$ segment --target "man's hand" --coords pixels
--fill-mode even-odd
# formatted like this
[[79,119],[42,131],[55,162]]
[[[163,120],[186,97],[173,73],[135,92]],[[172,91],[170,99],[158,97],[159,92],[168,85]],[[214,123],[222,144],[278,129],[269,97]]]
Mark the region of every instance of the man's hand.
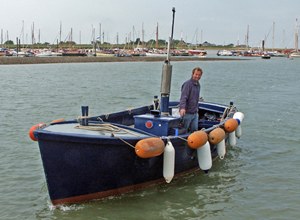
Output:
[[180,116],[182,117],[186,114],[186,110],[184,109],[180,109]]

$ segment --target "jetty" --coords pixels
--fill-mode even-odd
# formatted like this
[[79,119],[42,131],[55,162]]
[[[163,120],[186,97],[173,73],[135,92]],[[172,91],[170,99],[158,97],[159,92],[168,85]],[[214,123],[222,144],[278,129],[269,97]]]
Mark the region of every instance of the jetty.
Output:
[[[163,61],[167,58],[163,57],[154,57],[142,56],[122,57],[118,57],[114,56],[110,57],[95,57],[91,56],[91,57],[87,56],[83,57],[72,56],[68,57],[59,56],[57,57],[0,57],[0,65],[4,65],[27,64],[36,64],[59,63],[76,63],[99,62],[154,62]],[[210,57],[200,57],[194,56],[182,57],[174,56],[171,61],[222,61],[242,60],[239,58],[232,58]]]

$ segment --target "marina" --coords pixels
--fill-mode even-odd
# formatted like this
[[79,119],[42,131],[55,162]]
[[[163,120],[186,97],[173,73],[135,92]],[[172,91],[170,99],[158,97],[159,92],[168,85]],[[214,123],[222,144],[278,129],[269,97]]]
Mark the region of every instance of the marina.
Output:
[[[106,62],[162,62],[165,60],[165,56],[155,57],[142,56],[122,57],[111,56],[91,57],[86,56],[82,57],[65,57],[59,56],[61,57],[0,57],[0,65],[21,64],[36,64],[59,63],[83,63]],[[201,57],[191,56],[177,57],[177,56],[172,58],[172,60],[177,61],[206,61],[229,60],[226,58],[218,58],[213,56]],[[240,60],[240,58],[231,58],[236,60]]]

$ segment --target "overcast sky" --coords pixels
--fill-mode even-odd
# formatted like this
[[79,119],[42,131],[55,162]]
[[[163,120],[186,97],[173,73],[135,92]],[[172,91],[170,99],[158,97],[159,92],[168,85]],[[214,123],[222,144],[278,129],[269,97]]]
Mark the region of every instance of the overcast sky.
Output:
[[[7,40],[7,35],[15,42],[17,36],[26,43],[31,43],[31,30],[34,22],[34,34],[37,42],[39,32],[41,42],[55,43],[59,38],[60,22],[62,26],[61,40],[66,40],[72,28],[74,42],[89,43],[92,39],[92,30],[95,29],[96,37],[100,35],[100,23],[102,34],[104,31],[104,40],[116,44],[118,34],[120,43],[124,43],[126,38],[142,37],[142,27],[144,28],[144,40],[155,39],[156,26],[158,22],[159,32],[159,39],[167,40],[171,33],[172,13],[172,7],[176,8],[174,34],[174,39],[182,39],[188,42],[197,43],[205,41],[218,44],[244,44],[248,24],[249,26],[249,46],[260,46],[262,39],[266,39],[266,47],[272,47],[274,42],[274,47],[294,47],[294,35],[296,23],[296,18],[300,18],[300,0],[0,0],[1,5],[0,22],[0,27],[3,33],[3,41]],[[273,42],[273,21],[275,25]]]

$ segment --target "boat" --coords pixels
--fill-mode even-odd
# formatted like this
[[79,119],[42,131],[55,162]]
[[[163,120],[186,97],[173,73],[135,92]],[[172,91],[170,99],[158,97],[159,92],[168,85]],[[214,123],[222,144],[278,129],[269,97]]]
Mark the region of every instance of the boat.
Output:
[[293,52],[288,56],[291,58],[300,58],[300,52],[298,51],[299,52],[295,52],[297,51]]
[[233,55],[232,51],[226,50],[220,50],[217,52],[217,56],[233,56]]
[[38,57],[53,57],[62,56],[62,53],[58,52],[55,52],[51,50],[47,49],[42,49],[44,50],[40,50],[36,51],[35,56]]
[[86,51],[78,50],[66,50],[62,52],[62,56],[82,56],[80,57],[84,56],[86,56],[88,55],[84,52]]
[[7,50],[6,48],[0,48],[0,58],[2,56],[6,56]]
[[271,58],[270,54],[266,53],[263,53],[261,56],[262,59],[271,59]]
[[13,51],[12,54],[12,56],[23,57],[27,56],[25,55],[27,54],[23,51]]
[[293,51],[289,54],[289,58],[300,58],[300,52],[298,48],[298,38],[299,38],[298,34],[299,32],[298,21],[296,18],[296,25],[294,37],[295,45],[295,50]]
[[206,57],[207,53],[207,51],[200,49],[192,49],[188,50],[189,55],[193,56]]
[[184,49],[176,49],[172,51],[172,56],[183,56],[185,57],[190,56],[194,56],[190,54],[189,55],[188,50]]
[[115,55],[113,50],[96,50],[96,56],[99,57],[113,57]]
[[284,51],[268,51],[268,54],[272,57],[288,57],[288,54],[283,52]]
[[261,54],[261,58],[264,59],[270,59],[271,58],[270,54],[266,51],[265,50],[265,40],[262,40],[262,50],[260,54]]
[[165,50],[163,50],[154,48],[149,50],[145,53],[146,56],[151,57],[166,57],[167,53]]
[[[227,150],[236,145],[237,137],[241,137],[244,114],[231,102],[227,105],[199,100],[198,106],[199,122],[198,120],[199,130],[192,133],[183,128],[178,106],[179,101],[169,101],[172,72],[169,51],[167,58],[164,62],[162,68],[160,99],[156,95],[147,105],[108,114],[101,114],[94,116],[89,116],[89,106],[81,106],[82,116],[70,120],[58,119],[48,123],[39,123],[31,127],[29,131],[30,138],[38,142],[41,157],[50,199],[53,205],[72,204],[118,195],[147,187],[154,184],[166,184],[187,173],[202,170],[207,173],[212,167],[213,158],[224,159]],[[173,23],[175,10],[173,7]]]

